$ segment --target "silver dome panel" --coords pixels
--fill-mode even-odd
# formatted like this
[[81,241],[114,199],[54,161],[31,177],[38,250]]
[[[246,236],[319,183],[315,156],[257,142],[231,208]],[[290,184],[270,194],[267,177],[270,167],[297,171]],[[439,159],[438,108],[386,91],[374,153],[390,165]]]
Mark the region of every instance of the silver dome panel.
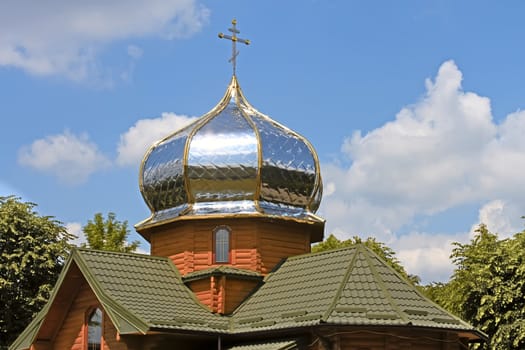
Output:
[[141,166],[140,190],[153,215],[138,225],[143,227],[189,217],[207,217],[215,215],[258,215],[288,218],[295,220],[319,222],[324,221],[314,215],[319,205],[322,193],[322,187],[319,163],[314,149],[306,139],[256,110],[245,99],[234,76],[224,96],[217,106],[194,123],[154,144],[146,154]]

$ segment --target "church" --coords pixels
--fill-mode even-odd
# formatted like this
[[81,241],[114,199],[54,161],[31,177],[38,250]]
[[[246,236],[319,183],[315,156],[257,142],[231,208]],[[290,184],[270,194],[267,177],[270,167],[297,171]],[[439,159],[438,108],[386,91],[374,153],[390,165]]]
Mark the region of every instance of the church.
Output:
[[315,214],[321,202],[322,182],[319,160],[314,148],[307,139],[255,109],[243,94],[235,73],[236,42],[248,44],[247,40],[240,39],[233,20],[232,35],[218,35],[233,42],[233,75],[224,95],[215,107],[187,127],[176,130],[151,146],[141,163],[139,187],[145,202],[151,211],[150,217],[136,225],[136,230],[150,243],[151,255],[113,252],[74,248],[67,261],[47,304],[11,346],[9,350],[80,350],[197,349],[252,350],[316,349],[389,350],[407,349],[422,350],[457,350],[467,348],[469,343],[487,340],[484,334],[432,302],[364,245],[316,253],[310,253],[311,244],[322,241],[325,221]]

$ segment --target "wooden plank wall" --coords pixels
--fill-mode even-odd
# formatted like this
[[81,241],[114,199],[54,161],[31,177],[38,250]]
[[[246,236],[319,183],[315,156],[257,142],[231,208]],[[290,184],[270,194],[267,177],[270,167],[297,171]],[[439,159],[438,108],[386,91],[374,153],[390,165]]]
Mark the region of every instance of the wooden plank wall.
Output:
[[188,286],[196,296],[199,301],[203,304],[207,306],[212,310],[213,304],[213,297],[212,293],[213,289],[212,288],[210,279],[204,279],[188,282]]
[[279,225],[271,223],[267,223],[261,222],[258,228],[258,241],[257,243],[260,262],[260,273],[267,274],[284,258],[310,252],[310,238],[308,234],[305,234],[300,225]]
[[230,251],[230,265],[240,268],[251,270],[266,274],[284,258],[310,252],[310,236],[308,228],[302,224],[289,222],[282,220],[267,221],[254,219],[228,219],[197,220],[184,222],[164,229],[160,228],[151,236],[151,251],[152,255],[169,257],[178,268],[182,275],[216,266],[213,261],[213,231],[216,227],[224,225],[230,227],[232,231]]
[[[84,282],[70,309],[53,343],[53,349],[60,350],[84,350],[85,332],[85,324],[87,317],[87,313],[95,307],[101,307],[96,297],[86,282]],[[103,327],[103,345],[102,349],[107,350],[127,350],[126,344],[117,341],[117,331],[109,318],[104,312]]]
[[248,280],[226,279],[224,295],[225,300],[224,305],[224,313],[229,314],[233,312],[244,300],[257,285],[259,283],[258,281]]

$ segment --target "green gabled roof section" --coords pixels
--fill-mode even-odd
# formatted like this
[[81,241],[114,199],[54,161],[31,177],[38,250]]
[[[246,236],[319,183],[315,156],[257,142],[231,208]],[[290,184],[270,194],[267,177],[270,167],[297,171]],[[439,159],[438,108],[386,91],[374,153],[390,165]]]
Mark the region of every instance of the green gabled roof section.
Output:
[[296,340],[285,340],[283,341],[275,341],[255,343],[235,346],[231,347],[227,347],[226,350],[290,350],[299,349],[298,344]]
[[220,265],[206,269],[192,272],[185,275],[181,278],[186,282],[196,280],[212,276],[230,276],[235,278],[246,279],[262,280],[263,276],[259,273],[255,271],[233,267],[233,266],[224,265]]
[[233,313],[233,328],[238,332],[247,332],[259,330],[305,326],[318,324],[323,316],[330,307],[336,297],[342,281],[347,273],[345,266],[350,265],[355,253],[354,249],[343,249],[314,254],[308,254],[291,257],[284,261],[280,267],[266,277],[264,284]]
[[228,319],[212,313],[199,302],[194,295],[184,284],[178,271],[173,263],[169,258],[127,253],[120,253],[82,249],[78,249],[76,253],[79,258],[79,267],[102,303],[121,334],[134,333],[144,333],[152,329],[166,329],[190,331],[221,332],[228,329]]
[[[306,254],[288,258],[274,271],[267,276],[259,288],[230,316],[214,314],[201,304],[184,282],[176,267],[169,258],[129,253],[119,253],[75,248],[67,261],[47,304],[11,346],[10,350],[27,349],[34,342],[50,308],[72,264],[76,264],[120,334],[144,334],[151,331],[200,332],[204,334],[244,334],[254,332],[305,327],[320,325],[377,326],[405,326],[455,330],[470,334],[472,339],[486,338],[485,335],[433,303],[369,249],[362,245],[311,254]],[[193,277],[211,273],[233,273],[260,278],[250,272],[229,267],[219,267],[195,273]],[[246,344],[255,348],[234,347],[233,350],[279,349],[261,347],[271,343]]]
[[407,281],[369,249],[362,245],[358,245],[355,249],[355,259],[349,269],[348,278],[342,283],[342,287],[335,300],[333,305],[324,318],[327,323],[340,324],[347,324],[350,319],[353,324],[386,325],[408,325],[424,327],[469,330],[475,330],[472,326],[444,310],[419,292],[417,288]]
[[371,251],[363,245],[357,245],[352,247],[302,255],[289,258],[274,272],[267,276],[264,285],[241,305],[233,314],[232,323],[236,332],[243,332],[307,326],[319,324],[373,326],[415,326],[435,328],[463,330],[478,334],[473,327],[439,307],[420,293],[417,288],[408,282]]
[[193,293],[185,286],[177,269],[169,258],[130,253],[122,253],[74,248],[63,269],[48,302],[24,331],[11,346],[10,350],[27,349],[33,342],[72,264],[76,264],[120,334],[146,333],[151,330],[167,329],[172,330],[195,331],[223,333],[228,330],[228,319],[212,313],[198,301]]
[[44,306],[37,314],[30,323],[11,345],[9,346],[8,350],[14,350],[29,349],[42,325],[49,310],[58,293],[60,286],[63,282],[73,260],[71,253],[69,257],[66,261],[51,293],[48,302]]

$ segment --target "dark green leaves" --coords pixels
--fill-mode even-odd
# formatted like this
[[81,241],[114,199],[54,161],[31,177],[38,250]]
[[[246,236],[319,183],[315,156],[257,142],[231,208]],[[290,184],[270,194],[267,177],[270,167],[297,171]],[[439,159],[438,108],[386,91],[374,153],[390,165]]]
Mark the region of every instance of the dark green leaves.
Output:
[[0,304],[3,310],[0,314],[0,349],[7,347],[25,327],[46,302],[48,298],[70,248],[68,241],[73,238],[66,230],[62,224],[51,217],[41,216],[33,210],[37,204],[22,202],[17,197],[0,197]]

